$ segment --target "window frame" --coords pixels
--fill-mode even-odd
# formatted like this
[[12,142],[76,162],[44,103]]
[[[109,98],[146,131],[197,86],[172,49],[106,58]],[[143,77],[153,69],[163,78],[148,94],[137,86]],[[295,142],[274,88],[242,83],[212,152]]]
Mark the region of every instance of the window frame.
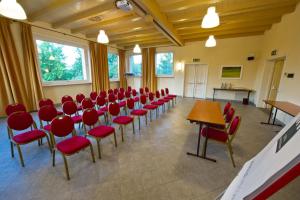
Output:
[[[71,85],[90,84],[92,83],[91,76],[90,56],[89,52],[89,48],[88,44],[82,44],[82,43],[63,38],[64,39],[58,39],[57,37],[53,36],[45,36],[44,34],[34,33],[33,34],[34,46],[36,54],[39,67],[39,74],[42,86],[44,87],[51,86],[58,86]],[[64,45],[82,48],[84,53],[84,57],[83,59],[84,63],[83,72],[86,78],[85,80],[66,80],[48,81],[44,81],[42,77],[42,72],[40,63],[38,50],[36,40],[40,40],[52,43],[56,43]]]
[[[155,53],[155,76],[159,78],[174,78],[174,51],[159,51]],[[158,75],[157,73],[157,69],[156,71],[157,67],[157,54],[158,54],[161,53],[171,53],[173,54],[172,65],[172,74],[168,75]]]
[[[132,73],[131,70],[130,60],[131,56],[137,55],[141,55],[142,57],[142,53],[136,53],[138,54],[134,53],[131,53],[129,56],[128,62],[129,64],[129,72]],[[133,75],[133,77],[136,77],[141,78],[142,77],[142,73],[143,69],[142,62],[141,63],[141,75],[140,76],[138,75]]]
[[[119,70],[120,66],[120,57],[118,53],[117,52],[109,51],[108,50],[107,57],[108,55],[109,54],[113,54],[117,55],[118,59],[118,71],[117,69],[118,74],[118,78],[109,78],[109,81],[112,82],[116,82],[120,81],[120,68]],[[108,65],[108,74],[109,72],[109,63]]]

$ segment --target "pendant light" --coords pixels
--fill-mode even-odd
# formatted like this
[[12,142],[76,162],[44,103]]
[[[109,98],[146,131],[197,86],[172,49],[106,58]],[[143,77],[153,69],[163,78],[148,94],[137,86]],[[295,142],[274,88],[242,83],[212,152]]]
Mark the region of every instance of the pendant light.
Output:
[[216,14],[216,8],[214,7],[209,7],[206,14],[203,19],[202,22],[201,27],[204,28],[213,28],[219,26],[220,22],[219,20],[219,16],[217,12]]
[[216,45],[216,41],[213,35],[210,35],[208,39],[205,44],[205,47],[215,47]]
[[98,35],[97,40],[99,43],[105,44],[109,43],[109,41],[108,37],[105,32],[104,30],[100,30]]
[[15,1],[17,0],[2,0],[0,3],[0,14],[6,17],[19,20],[23,20],[27,19],[27,18],[26,14],[24,10],[20,4]]
[[141,52],[141,49],[139,45],[137,44],[136,44],[133,50],[133,53],[138,54],[142,53]]

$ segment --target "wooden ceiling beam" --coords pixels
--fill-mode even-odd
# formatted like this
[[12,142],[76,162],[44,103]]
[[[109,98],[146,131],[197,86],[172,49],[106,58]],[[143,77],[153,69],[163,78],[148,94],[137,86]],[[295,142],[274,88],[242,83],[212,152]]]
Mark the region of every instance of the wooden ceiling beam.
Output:
[[171,41],[175,44],[183,47],[183,43],[177,33],[175,28],[174,28],[172,23],[170,23],[166,15],[161,11],[160,7],[157,3],[157,1],[151,0],[132,0],[133,4],[143,10],[149,15],[153,18],[152,21],[155,25],[156,28],[161,32]]
[[144,31],[144,32],[139,34],[137,33],[131,33],[133,32],[123,34],[119,34],[111,36],[110,35],[110,40],[118,40],[131,39],[144,37],[157,36],[162,36],[162,34],[154,29],[152,30],[154,31]]
[[69,5],[76,2],[78,0],[57,0],[53,1],[46,6],[40,9],[29,14],[28,19],[28,21],[36,21],[47,14],[48,14],[53,11],[57,9],[60,9]]
[[[166,42],[171,42],[166,38],[161,38],[163,39],[159,39],[153,40],[154,39],[141,41],[140,40],[139,45],[151,44],[154,43],[158,43],[163,42],[161,43]],[[137,43],[135,42],[129,41],[127,42],[119,43],[118,46],[124,46],[122,47],[126,46],[129,46],[134,45]]]
[[158,35],[160,36],[149,36],[129,39],[125,39],[111,40],[110,38],[110,43],[115,44],[119,44],[128,42],[137,43],[150,40],[165,39],[167,39],[162,35]]
[[132,13],[131,13],[124,16],[118,17],[112,19],[101,21],[97,23],[92,24],[78,27],[70,30],[72,31],[70,32],[74,33],[87,32],[92,29],[96,29],[112,25],[118,23],[122,24],[122,25],[130,23],[134,23],[136,21],[140,21],[141,19],[141,18],[136,16]]
[[[161,42],[146,44],[141,44],[140,47],[143,48],[158,47],[173,46],[175,46],[172,42],[168,41],[166,42]],[[128,51],[132,50],[133,49],[135,45],[133,44],[134,45],[125,46],[124,49]]]
[[101,4],[92,8],[83,11],[70,16],[68,16],[62,19],[60,19],[54,22],[52,25],[53,28],[58,28],[64,25],[68,24],[87,18],[98,15],[101,15],[116,9],[113,3],[111,2],[106,2],[108,3]]

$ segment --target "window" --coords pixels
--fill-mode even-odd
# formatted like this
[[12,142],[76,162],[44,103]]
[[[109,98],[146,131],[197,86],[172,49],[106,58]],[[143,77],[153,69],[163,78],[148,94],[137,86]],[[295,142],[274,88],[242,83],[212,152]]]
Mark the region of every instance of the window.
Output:
[[135,77],[136,76],[142,76],[142,55],[140,54],[134,54],[136,55],[131,55],[130,58],[129,63],[130,61],[130,73],[133,73]]
[[88,82],[88,78],[86,64],[86,60],[87,50],[83,47],[47,41],[45,40],[36,39],[36,44],[38,53],[38,57],[40,68],[42,80],[44,85],[52,84],[56,85],[69,83],[77,83]]
[[163,52],[161,53],[156,53],[156,75],[159,76],[173,76],[173,53],[171,52]]
[[112,53],[108,53],[108,59],[109,75],[109,79],[112,81],[119,80],[119,58],[118,54]]

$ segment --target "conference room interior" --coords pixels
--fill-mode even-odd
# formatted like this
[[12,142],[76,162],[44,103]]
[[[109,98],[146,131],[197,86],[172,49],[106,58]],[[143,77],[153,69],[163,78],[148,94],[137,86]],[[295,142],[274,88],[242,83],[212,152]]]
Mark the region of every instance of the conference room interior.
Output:
[[[280,159],[277,164],[267,164],[271,154],[267,151],[276,142],[275,159],[299,137],[299,131],[300,94],[298,90],[300,82],[300,7],[299,0],[226,0],[220,1],[206,0],[0,0],[0,199],[59,199],[148,200],[273,199],[300,200],[299,155],[286,164]],[[277,169],[276,173],[256,172],[256,169]],[[297,124],[297,130],[291,134],[293,123]],[[284,144],[277,143],[277,138],[287,140]],[[261,160],[262,165],[255,166],[256,158]]]

